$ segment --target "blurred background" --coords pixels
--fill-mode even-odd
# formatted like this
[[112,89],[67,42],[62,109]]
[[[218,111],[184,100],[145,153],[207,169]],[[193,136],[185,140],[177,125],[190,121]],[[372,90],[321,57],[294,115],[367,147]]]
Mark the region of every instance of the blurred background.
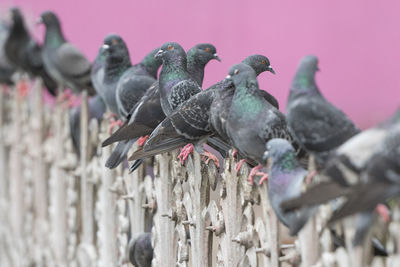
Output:
[[268,73],[259,76],[260,87],[277,97],[284,112],[290,84],[300,58],[306,54],[313,54],[319,57],[321,70],[317,75],[317,82],[322,92],[327,98],[351,117],[359,127],[365,128],[388,117],[400,105],[400,76],[399,72],[400,52],[400,29],[400,1],[352,0],[321,1],[317,0],[281,0],[277,1],[267,0],[242,1],[236,0],[158,1],[116,0],[110,1],[88,0],[0,0],[0,15],[5,16],[9,7],[17,5],[21,8],[39,41],[43,38],[43,26],[35,26],[34,22],[41,12],[49,9],[54,11],[59,15],[65,36],[93,61],[104,37],[111,32],[121,35],[127,43],[131,53],[132,64],[140,61],[147,52],[167,41],[177,41],[187,50],[199,42],[210,42],[216,46],[222,62],[212,61],[206,68],[204,88],[224,78],[230,66],[241,61],[250,54],[259,53],[268,56],[276,72],[275,76]]

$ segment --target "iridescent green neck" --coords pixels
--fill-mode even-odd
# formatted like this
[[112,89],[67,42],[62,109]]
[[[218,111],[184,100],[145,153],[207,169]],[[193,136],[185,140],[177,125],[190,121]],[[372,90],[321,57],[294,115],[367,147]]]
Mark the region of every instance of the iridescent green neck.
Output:
[[232,102],[232,106],[231,111],[237,115],[243,116],[245,114],[247,115],[243,117],[251,116],[255,115],[263,111],[263,100],[258,96],[256,92],[258,89],[258,84],[256,80],[252,81],[247,80],[239,83],[235,83],[235,91],[234,96]]
[[50,48],[57,48],[61,46],[66,41],[61,31],[60,25],[55,23],[51,25],[48,25],[46,29],[45,40],[45,44]]
[[308,93],[319,92],[315,82],[315,71],[311,71],[303,70],[300,69],[296,74],[296,75],[292,83],[292,85],[290,91],[294,93]]
[[159,51],[160,48],[157,48],[153,50],[148,54],[145,57],[141,62],[144,67],[149,74],[156,79],[157,79],[157,74],[158,70],[162,63],[162,60],[160,59],[155,58],[155,54]]
[[187,68],[189,75],[200,85],[198,86],[202,86],[203,81],[204,77],[204,71],[205,67],[208,62],[209,61],[205,62],[200,57],[196,55],[196,53],[191,50],[190,49],[187,55]]
[[279,169],[289,171],[297,169],[300,166],[296,158],[294,151],[287,151],[281,155],[277,161],[279,161],[279,164],[274,164],[274,166],[279,166]]

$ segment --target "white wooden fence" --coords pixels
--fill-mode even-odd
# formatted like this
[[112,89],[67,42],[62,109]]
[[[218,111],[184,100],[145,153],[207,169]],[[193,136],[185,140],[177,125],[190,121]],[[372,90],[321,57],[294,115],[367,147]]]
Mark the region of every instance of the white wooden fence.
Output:
[[[205,164],[196,153],[188,159],[185,166],[181,166],[174,153],[157,156],[153,167],[149,161],[132,174],[121,168],[110,170],[103,166],[111,151],[111,147],[102,148],[98,146],[107,136],[107,119],[98,128],[96,121],[81,125],[81,158],[74,153],[68,127],[68,113],[59,101],[53,109],[43,103],[41,86],[37,81],[27,97],[20,99],[14,89],[0,95],[0,266],[130,266],[127,256],[128,234],[151,231],[154,250],[153,266],[191,266],[195,267],[214,266],[368,266],[400,266],[400,213],[398,208],[394,209],[392,223],[380,228],[388,230],[387,248],[391,255],[387,258],[373,257],[368,249],[352,249],[350,245],[333,250],[330,233],[322,226],[327,219],[327,211],[322,207],[319,215],[308,223],[297,239],[288,236],[284,227],[279,224],[269,205],[266,182],[261,186],[251,186],[247,181],[248,169],[243,167],[238,176],[234,170],[235,163],[232,159],[226,160],[220,176],[214,163]],[[87,95],[83,95],[82,122],[87,114]],[[93,146],[97,146],[97,155],[89,160],[87,151]],[[353,226],[344,227],[348,245]],[[146,174],[145,168],[154,170],[154,178]]]

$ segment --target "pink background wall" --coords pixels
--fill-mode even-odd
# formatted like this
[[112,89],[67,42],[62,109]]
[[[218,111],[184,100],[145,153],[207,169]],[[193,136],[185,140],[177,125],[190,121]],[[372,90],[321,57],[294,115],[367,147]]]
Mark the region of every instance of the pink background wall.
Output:
[[[1,0],[0,6],[3,10],[10,5],[19,5],[32,19],[48,8],[59,14],[66,37],[80,48],[90,59],[94,59],[105,35],[111,32],[119,34],[125,39],[130,49],[133,62],[139,61],[150,50],[166,41],[175,41],[181,43],[186,50],[199,42],[211,42],[216,46],[223,63],[212,61],[206,69],[205,86],[211,85],[224,77],[231,65],[240,61],[249,54],[260,53],[269,57],[277,75],[264,74],[259,77],[260,87],[268,90],[278,98],[284,111],[290,83],[299,60],[303,55],[311,53],[320,57],[320,71],[317,75],[317,81],[322,92],[328,99],[346,112],[361,127],[367,127],[391,114],[400,103],[400,75],[399,71],[400,53],[400,1],[354,0],[337,0],[333,1],[307,0],[298,1],[288,0],[273,1],[269,0],[250,1],[226,0],[198,0],[194,1],[118,0],[107,1],[93,0]],[[43,32],[41,25],[38,36]]]

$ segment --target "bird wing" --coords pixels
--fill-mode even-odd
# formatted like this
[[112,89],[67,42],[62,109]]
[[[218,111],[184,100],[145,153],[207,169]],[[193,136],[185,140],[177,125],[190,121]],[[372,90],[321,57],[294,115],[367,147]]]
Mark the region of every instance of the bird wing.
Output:
[[[295,134],[297,141],[305,147],[306,149],[317,152],[324,152],[334,149],[343,143],[348,139],[359,132],[359,130],[342,111],[320,97],[316,95],[315,97],[303,98],[299,99],[292,104],[296,106],[290,109],[294,110],[290,113],[291,119],[290,128]],[[304,123],[304,121],[308,121],[311,123]]]
[[81,76],[90,73],[91,69],[91,64],[83,54],[73,45],[69,43],[65,43],[58,48],[55,54],[56,59],[54,62],[57,69],[64,75],[72,77]]

